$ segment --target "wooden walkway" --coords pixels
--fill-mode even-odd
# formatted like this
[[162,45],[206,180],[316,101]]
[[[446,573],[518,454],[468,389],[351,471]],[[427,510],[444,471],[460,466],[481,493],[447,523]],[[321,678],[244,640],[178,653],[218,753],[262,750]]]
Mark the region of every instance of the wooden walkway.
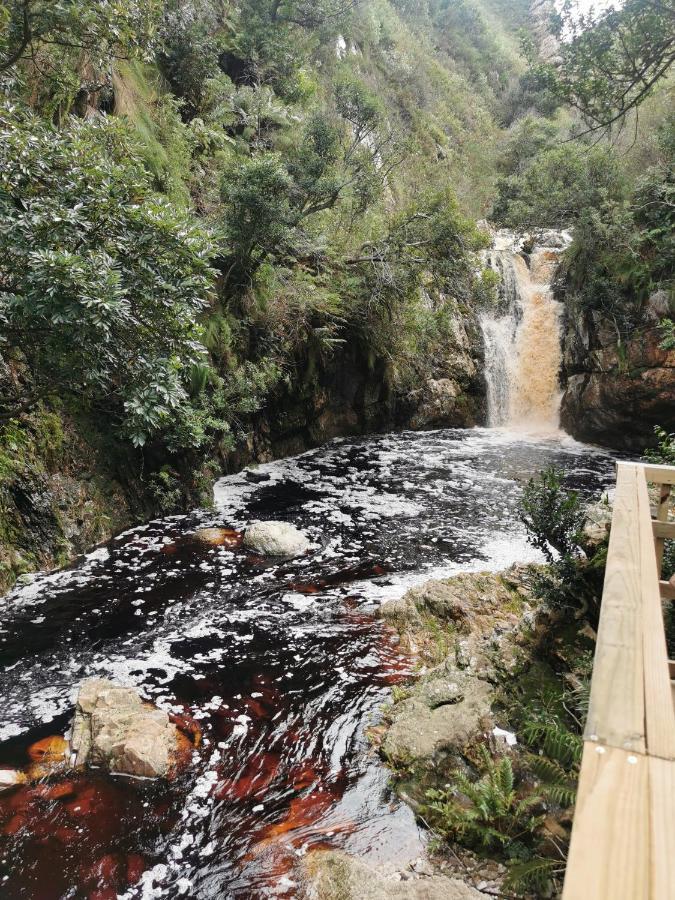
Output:
[[[619,463],[615,498],[582,761],[563,900],[670,900],[675,897],[675,731],[674,692],[675,662],[669,662],[666,649],[662,602],[675,600],[675,587],[660,579],[664,539],[675,539],[675,521],[669,521],[670,491],[675,482],[674,467]],[[656,506],[652,515],[648,483],[656,486]]]

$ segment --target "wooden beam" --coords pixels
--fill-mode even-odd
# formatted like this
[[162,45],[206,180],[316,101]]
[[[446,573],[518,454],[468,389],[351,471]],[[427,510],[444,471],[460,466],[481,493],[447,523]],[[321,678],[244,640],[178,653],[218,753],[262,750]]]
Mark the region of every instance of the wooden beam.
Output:
[[614,748],[606,748],[587,741],[584,746],[572,834],[562,900],[657,900],[650,892],[650,850],[651,832],[649,814],[649,770],[646,756]]
[[662,580],[659,582],[661,598],[665,600],[675,600],[675,585],[670,581],[664,581]]
[[649,464],[640,466],[644,471],[647,481],[659,484],[675,485],[675,466]]
[[652,521],[652,527],[654,538],[669,539],[675,539],[675,522],[670,522]]
[[646,479],[639,473],[637,484],[638,504],[636,527],[640,558],[640,583],[642,595],[643,633],[643,654],[645,697],[646,741],[647,753],[675,761],[675,715],[673,708],[662,605],[653,541],[648,491]]
[[675,763],[652,757],[648,757],[650,806],[650,896],[656,900],[675,900],[675,881],[673,867],[675,863]]
[[636,535],[638,504],[637,488],[639,468],[636,464],[619,463],[617,467],[617,481],[591,687],[589,709],[585,731],[585,739],[636,752],[645,752],[645,715],[644,704],[642,591],[640,581],[640,547]]

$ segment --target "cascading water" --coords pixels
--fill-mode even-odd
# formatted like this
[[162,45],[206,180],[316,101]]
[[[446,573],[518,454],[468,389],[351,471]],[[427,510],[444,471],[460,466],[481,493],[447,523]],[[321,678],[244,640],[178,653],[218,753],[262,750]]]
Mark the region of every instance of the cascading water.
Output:
[[525,253],[525,236],[503,230],[496,232],[492,249],[486,253],[486,261],[501,277],[499,312],[482,315],[481,321],[485,350],[485,373],[487,389],[488,422],[491,427],[503,426],[541,433],[558,431],[560,399],[559,374],[561,362],[560,322],[561,306],[552,296],[551,281],[561,253],[571,240],[567,232],[547,232]]

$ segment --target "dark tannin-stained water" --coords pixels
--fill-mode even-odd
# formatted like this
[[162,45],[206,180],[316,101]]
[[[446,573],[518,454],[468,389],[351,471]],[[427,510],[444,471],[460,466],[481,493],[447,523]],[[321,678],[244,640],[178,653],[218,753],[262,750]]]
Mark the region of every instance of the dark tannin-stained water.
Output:
[[[169,711],[188,714],[198,721],[205,737],[188,770],[171,784],[88,772],[34,784],[0,795],[0,896],[12,898],[216,897],[247,898],[296,898],[295,863],[309,848],[337,846],[375,861],[404,861],[419,855],[424,841],[409,810],[388,790],[386,771],[370,750],[365,730],[376,720],[393,684],[410,677],[414,664],[397,649],[395,638],[376,617],[379,603],[428,578],[536,559],[514,511],[528,477],[552,463],[565,470],[569,484],[591,495],[614,480],[610,456],[567,439],[529,440],[520,435],[479,429],[397,434],[336,441],[301,456],[253,468],[218,482],[215,509],[155,521],[118,537],[69,569],[40,577],[0,600],[0,767],[26,767],[28,746],[43,736],[66,733],[79,683],[88,676],[107,677],[140,687],[146,697]],[[306,531],[316,546],[307,556],[288,562],[264,560],[242,549],[236,533],[254,519],[286,519]]]

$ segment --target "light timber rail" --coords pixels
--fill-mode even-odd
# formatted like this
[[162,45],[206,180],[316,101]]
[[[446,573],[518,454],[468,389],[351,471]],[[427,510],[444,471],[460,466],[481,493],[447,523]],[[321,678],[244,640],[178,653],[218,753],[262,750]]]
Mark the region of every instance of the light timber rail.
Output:
[[675,538],[671,494],[675,481],[675,467],[618,463],[616,489],[581,768],[563,900],[668,900],[675,897],[675,664],[668,660],[662,603],[675,600],[675,586],[661,577],[664,541]]

